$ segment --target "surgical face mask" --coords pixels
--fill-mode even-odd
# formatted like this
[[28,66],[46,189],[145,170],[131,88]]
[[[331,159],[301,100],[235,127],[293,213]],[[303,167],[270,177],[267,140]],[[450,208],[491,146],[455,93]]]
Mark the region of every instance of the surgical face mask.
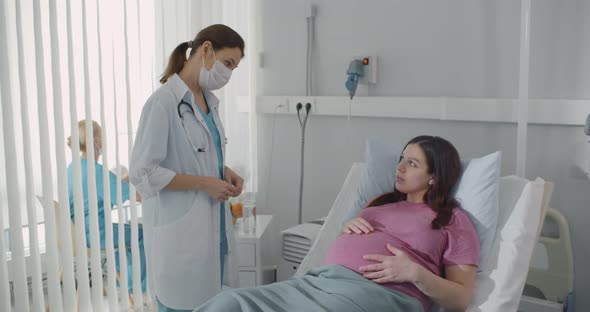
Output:
[[213,55],[215,62],[211,69],[209,70],[206,69],[204,63],[204,57],[203,60],[203,66],[201,69],[199,79],[199,83],[202,89],[207,90],[216,90],[221,88],[227,84],[231,76],[232,71],[219,61],[215,58],[215,53],[213,50]]

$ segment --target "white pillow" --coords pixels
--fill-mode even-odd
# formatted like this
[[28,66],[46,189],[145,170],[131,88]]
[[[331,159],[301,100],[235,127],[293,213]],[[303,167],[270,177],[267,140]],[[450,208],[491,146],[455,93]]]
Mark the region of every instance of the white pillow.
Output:
[[494,153],[462,163],[463,172],[461,177],[454,192],[454,196],[460,203],[462,208],[466,211],[475,227],[480,243],[480,259],[479,270],[484,271],[489,268],[488,261],[488,257],[494,237],[498,220],[499,182],[501,162],[501,152],[494,152]]
[[[480,258],[479,271],[489,268],[486,262],[495,232],[498,215],[498,192],[501,161],[501,152],[498,151],[488,155],[462,162],[463,173],[453,193],[455,197],[461,203],[461,207],[468,213],[475,228],[480,242]],[[396,168],[401,150],[400,146],[373,139],[368,139],[366,147],[366,158],[367,168],[361,178],[354,203],[350,209],[343,215],[341,226],[346,222],[356,216],[360,210],[370,200],[379,195],[393,190],[396,172]]]
[[362,174],[353,205],[342,218],[341,227],[348,221],[354,218],[363,207],[371,200],[379,195],[393,191],[394,182],[396,178],[396,167],[399,161],[401,151],[401,147],[383,142],[377,139],[368,139],[366,143],[365,158],[366,168]]

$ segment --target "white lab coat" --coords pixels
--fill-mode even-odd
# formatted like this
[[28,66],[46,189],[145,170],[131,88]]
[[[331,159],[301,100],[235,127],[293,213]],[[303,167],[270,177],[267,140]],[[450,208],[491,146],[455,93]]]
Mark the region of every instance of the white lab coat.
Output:
[[[194,103],[192,92],[176,73],[150,97],[143,108],[130,163],[130,179],[142,197],[143,202],[144,232],[148,280],[158,300],[166,306],[175,309],[194,309],[221,291],[219,254],[220,250],[220,202],[213,199],[204,191],[173,191],[164,189],[176,174],[219,177],[218,160],[214,144],[205,122]],[[225,285],[237,287],[237,262],[235,250],[235,239],[229,209],[225,209],[225,215],[228,244],[228,252],[224,273]],[[219,100],[210,92],[204,92],[222,141],[224,155],[226,142],[224,130],[219,117],[218,108]],[[182,99],[191,104],[197,114],[183,113],[186,135],[176,108]],[[189,109],[187,105],[181,105],[181,113]],[[204,148],[203,152],[194,151],[193,145],[198,149]],[[192,145],[188,140],[187,135],[191,137]]]

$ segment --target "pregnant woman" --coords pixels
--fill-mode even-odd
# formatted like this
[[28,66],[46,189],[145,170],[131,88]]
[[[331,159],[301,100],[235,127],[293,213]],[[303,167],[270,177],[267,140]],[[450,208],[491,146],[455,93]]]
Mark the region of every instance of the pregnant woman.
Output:
[[396,183],[393,192],[380,195],[363,208],[356,217],[345,225],[342,233],[328,251],[325,261],[326,266],[312,270],[302,277],[260,287],[231,290],[220,293],[195,311],[428,311],[433,302],[444,308],[452,310],[465,310],[471,301],[479,255],[479,243],[473,224],[454,198],[450,195],[461,174],[460,157],[452,144],[442,138],[430,136],[420,136],[411,140],[405,147],[398,163]]

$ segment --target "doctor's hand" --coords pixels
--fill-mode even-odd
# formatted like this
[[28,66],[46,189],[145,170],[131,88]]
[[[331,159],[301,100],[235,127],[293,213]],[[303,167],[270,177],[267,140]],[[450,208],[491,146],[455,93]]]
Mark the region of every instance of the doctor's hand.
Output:
[[243,183],[244,181],[242,177],[241,177],[232,170],[229,167],[225,166],[224,171],[224,177],[226,182],[234,186],[236,190],[233,194],[231,194],[232,197],[236,197],[240,195],[242,191]]
[[364,273],[364,277],[378,283],[382,283],[397,282],[395,283],[410,282],[414,283],[417,280],[419,271],[422,267],[416,263],[403,251],[387,243],[388,250],[393,254],[392,256],[380,255],[364,255],[362,259],[375,261],[379,263],[359,267],[359,271]]
[[237,192],[237,188],[229,183],[225,181],[212,177],[207,177],[207,181],[206,183],[205,190],[209,196],[216,200],[221,201],[225,201],[231,196]]
[[358,217],[353,219],[346,223],[343,229],[343,233],[350,234],[354,233],[358,234],[369,233],[373,231],[374,229],[368,221],[362,218]]

